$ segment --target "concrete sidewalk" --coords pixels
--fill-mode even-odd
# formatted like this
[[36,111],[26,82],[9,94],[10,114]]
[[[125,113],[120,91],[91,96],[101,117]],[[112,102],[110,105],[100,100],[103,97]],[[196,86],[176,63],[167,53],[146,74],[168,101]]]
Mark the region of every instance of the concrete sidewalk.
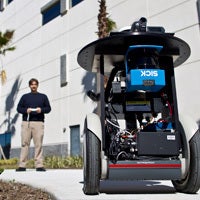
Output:
[[90,196],[85,195],[82,191],[83,183],[83,174],[82,170],[60,169],[62,170],[48,170],[45,172],[37,172],[33,169],[30,169],[25,172],[17,172],[14,170],[5,170],[0,176],[0,180],[13,181],[23,183],[45,190],[51,193],[59,200],[91,200],[89,199],[98,200],[98,199],[105,200],[117,200],[115,199],[124,200],[153,200],[157,199],[168,200],[174,199],[179,200],[196,200],[200,198],[200,193],[193,195],[178,193],[176,193],[170,181],[108,181],[101,181],[100,186],[100,195]]

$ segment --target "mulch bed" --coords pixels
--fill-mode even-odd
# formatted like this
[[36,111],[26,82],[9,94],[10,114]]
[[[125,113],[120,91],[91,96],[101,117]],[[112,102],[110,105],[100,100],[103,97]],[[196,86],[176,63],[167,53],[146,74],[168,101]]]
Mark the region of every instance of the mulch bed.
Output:
[[55,197],[47,192],[43,191],[44,190],[34,188],[30,186],[12,181],[8,182],[7,182],[0,180],[0,200],[56,200]]

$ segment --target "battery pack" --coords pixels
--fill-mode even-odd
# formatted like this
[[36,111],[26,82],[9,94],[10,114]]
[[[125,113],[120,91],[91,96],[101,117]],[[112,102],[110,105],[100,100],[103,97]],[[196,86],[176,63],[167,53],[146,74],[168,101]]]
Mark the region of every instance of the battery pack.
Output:
[[142,155],[146,156],[150,155],[154,156],[158,155],[159,156],[174,156],[179,155],[179,142],[178,137],[176,132],[170,133],[172,132],[140,132],[137,137],[138,149],[138,155]]

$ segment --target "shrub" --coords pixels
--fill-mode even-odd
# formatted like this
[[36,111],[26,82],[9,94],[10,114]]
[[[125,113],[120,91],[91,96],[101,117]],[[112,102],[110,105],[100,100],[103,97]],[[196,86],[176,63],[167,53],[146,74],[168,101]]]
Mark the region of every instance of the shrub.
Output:
[[0,160],[0,166],[3,165],[13,165],[17,164],[18,160],[17,158],[12,158],[10,159],[4,160]]
[[[62,157],[64,158],[57,156],[48,156],[44,158],[44,165],[46,168],[53,169],[60,169],[77,168],[82,168],[83,164],[83,160],[81,156],[74,156]],[[17,166],[19,159],[17,158],[10,158],[12,159],[4,160],[0,160],[0,168],[5,169],[14,169],[18,167],[18,164]],[[34,159],[29,159],[27,163],[27,168],[35,168],[35,166]]]
[[0,174],[5,170],[2,168],[0,168]]
[[53,156],[47,156],[49,157],[45,157],[44,162],[45,167],[48,168],[53,168],[51,169],[58,168],[82,168],[83,164],[83,162],[82,157],[78,156],[74,156],[70,157],[70,156],[62,158],[63,157]]

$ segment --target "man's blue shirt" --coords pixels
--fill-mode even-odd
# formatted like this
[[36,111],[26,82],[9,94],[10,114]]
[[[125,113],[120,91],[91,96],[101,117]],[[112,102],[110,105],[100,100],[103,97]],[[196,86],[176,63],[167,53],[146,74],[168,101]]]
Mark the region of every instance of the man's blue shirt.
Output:
[[23,95],[20,100],[17,107],[17,111],[22,114],[22,119],[23,121],[27,121],[28,116],[27,111],[28,108],[35,108],[40,107],[41,109],[41,113],[36,113],[38,112],[32,111],[29,115],[29,121],[44,121],[44,115],[45,113],[49,113],[51,111],[51,107],[47,96],[44,94],[38,92],[36,93],[28,93]]

